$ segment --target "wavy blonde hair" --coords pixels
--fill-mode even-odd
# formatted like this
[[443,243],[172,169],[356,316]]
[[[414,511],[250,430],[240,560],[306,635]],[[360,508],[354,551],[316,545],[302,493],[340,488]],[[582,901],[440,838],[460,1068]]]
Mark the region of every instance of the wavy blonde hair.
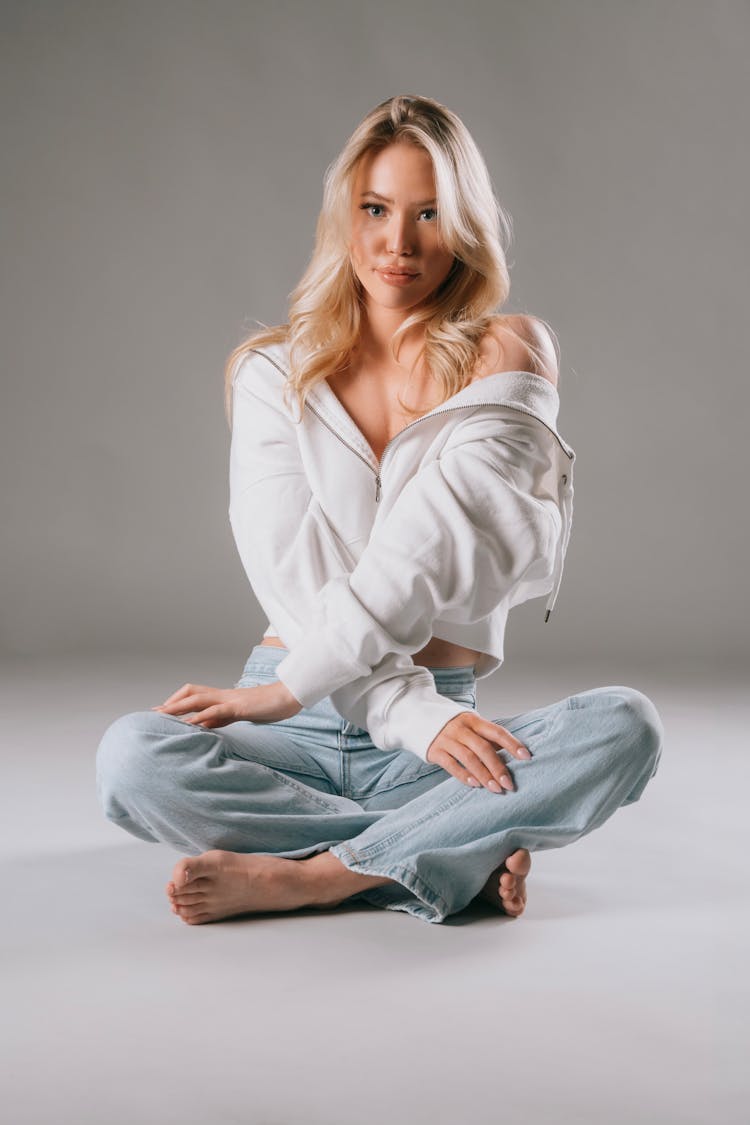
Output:
[[[323,201],[317,224],[314,249],[308,267],[291,295],[288,323],[256,331],[231,352],[225,366],[225,410],[231,428],[232,380],[241,361],[255,348],[284,342],[289,346],[289,371],[283,394],[294,393],[301,418],[309,390],[332,373],[347,367],[358,339],[363,312],[362,287],[354,271],[349,254],[352,196],[358,165],[365,155],[401,141],[419,145],[431,157],[436,187],[440,239],[455,258],[447,277],[429,298],[407,316],[392,337],[391,349],[395,360],[404,334],[416,325],[424,325],[424,340],[414,366],[422,359],[438,385],[438,405],[465,387],[477,367],[480,341],[509,295],[510,285],[504,245],[510,246],[513,223],[496,198],[486,164],[473,138],[461,120],[445,106],[427,97],[397,95],[379,104],[365,116],[325,173]],[[524,341],[541,364],[544,360],[529,341]],[[398,400],[408,415],[421,413]]]

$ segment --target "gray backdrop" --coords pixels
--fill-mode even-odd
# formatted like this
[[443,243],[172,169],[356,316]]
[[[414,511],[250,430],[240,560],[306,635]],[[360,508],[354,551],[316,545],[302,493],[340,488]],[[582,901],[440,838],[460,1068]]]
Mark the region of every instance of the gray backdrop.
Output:
[[435,96],[462,116],[485,154],[499,197],[514,219],[510,310],[541,314],[557,329],[562,347],[560,431],[578,452],[574,528],[556,612],[545,626],[543,598],[513,611],[505,658],[642,660],[673,668],[690,661],[720,671],[748,658],[746,452],[747,152],[741,118],[747,107],[750,10],[744,0],[629,2],[534,0],[496,3],[381,0],[376,4],[195,2],[30,2],[2,3],[3,209],[2,262],[2,646],[9,657],[91,652],[215,651],[244,658],[266,624],[235,553],[227,516],[229,435],[221,403],[225,356],[257,322],[278,323],[310,253],[324,170],[367,109],[396,92]]

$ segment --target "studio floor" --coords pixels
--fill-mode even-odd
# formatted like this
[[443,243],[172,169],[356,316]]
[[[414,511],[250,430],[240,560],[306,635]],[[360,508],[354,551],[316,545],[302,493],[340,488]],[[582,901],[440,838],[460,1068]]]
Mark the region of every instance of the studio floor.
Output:
[[10,1125],[408,1125],[511,1122],[515,1125],[738,1125],[748,1120],[748,814],[748,699],[742,677],[663,674],[608,665],[549,670],[504,667],[479,688],[479,713],[510,715],[596,685],[625,683],[651,695],[667,732],[659,770],[638,803],[619,810],[603,827],[567,848],[533,855],[527,912],[514,921],[478,904],[438,925],[359,902],[332,910],[258,915],[205,926],[188,927],[170,912],[163,890],[178,853],[135,840],[103,819],[94,789],[94,756],[101,733],[117,715],[158,704],[188,677],[229,687],[244,661],[173,657],[19,660],[3,665],[3,810],[0,825],[4,911],[0,965],[2,977],[1,1116]]

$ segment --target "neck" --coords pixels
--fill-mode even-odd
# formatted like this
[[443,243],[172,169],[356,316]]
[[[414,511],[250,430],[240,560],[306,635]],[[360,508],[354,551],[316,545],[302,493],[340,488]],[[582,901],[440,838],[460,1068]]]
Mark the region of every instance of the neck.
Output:
[[[375,363],[392,364],[391,347],[393,335],[409,314],[401,310],[369,305],[365,309],[361,324],[358,349],[360,356]],[[424,338],[424,330],[420,325],[408,331],[401,344],[400,357],[400,364],[406,366],[419,349]]]

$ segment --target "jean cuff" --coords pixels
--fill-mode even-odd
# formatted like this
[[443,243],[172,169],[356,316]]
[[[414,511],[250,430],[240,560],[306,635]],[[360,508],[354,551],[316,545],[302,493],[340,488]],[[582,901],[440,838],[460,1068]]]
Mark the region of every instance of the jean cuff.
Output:
[[328,850],[350,870],[367,875],[383,877],[395,880],[396,884],[377,887],[357,893],[357,897],[384,909],[404,911],[431,923],[440,923],[449,915],[449,908],[444,899],[409,867],[402,865],[377,870],[373,868],[373,862],[362,859],[345,843],[339,843]]

